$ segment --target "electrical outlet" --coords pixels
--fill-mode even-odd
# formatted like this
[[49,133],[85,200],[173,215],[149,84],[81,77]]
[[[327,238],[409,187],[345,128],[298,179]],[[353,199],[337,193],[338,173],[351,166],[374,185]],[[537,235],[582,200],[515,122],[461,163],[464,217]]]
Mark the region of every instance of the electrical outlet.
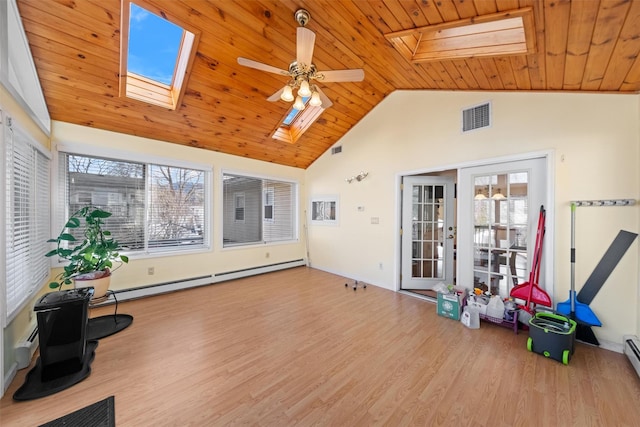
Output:
[[155,271],[155,268],[153,267],[149,267],[148,270],[148,275],[154,275]]
[[383,263],[381,262],[379,262],[379,269],[382,270],[383,270]]
[[265,257],[268,258],[270,257],[270,253],[268,252],[266,252]]

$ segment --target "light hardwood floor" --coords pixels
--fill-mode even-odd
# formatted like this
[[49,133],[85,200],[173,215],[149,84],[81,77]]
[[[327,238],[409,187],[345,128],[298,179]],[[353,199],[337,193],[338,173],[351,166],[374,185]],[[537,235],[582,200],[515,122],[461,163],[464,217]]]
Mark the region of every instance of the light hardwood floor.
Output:
[[[21,370],[0,403],[1,426],[36,426],[114,394],[117,426],[327,425],[336,426],[386,425],[561,426],[640,426],[640,381],[624,355],[579,343],[568,367],[526,350],[527,334],[484,323],[478,331],[465,328],[461,323],[437,316],[434,303],[372,286],[354,291],[344,287],[345,278],[305,267],[293,269],[119,304],[120,312],[134,315],[133,325],[116,335],[100,340],[89,378],[55,395],[31,401],[13,402],[12,395],[21,384],[28,369]],[[92,310],[91,316],[109,313],[111,306]]]

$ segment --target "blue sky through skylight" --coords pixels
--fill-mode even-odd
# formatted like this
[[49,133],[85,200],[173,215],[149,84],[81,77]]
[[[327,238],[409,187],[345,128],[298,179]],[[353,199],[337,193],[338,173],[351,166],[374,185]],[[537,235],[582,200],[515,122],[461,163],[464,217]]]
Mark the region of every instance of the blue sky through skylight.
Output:
[[128,71],[168,85],[172,84],[176,62],[182,38],[183,29],[176,25],[136,5],[131,2],[129,30],[129,42],[127,62]]
[[[288,115],[287,115],[283,121],[284,126],[290,126],[293,122],[297,115],[299,114],[300,110],[293,108],[292,108]],[[303,97],[302,99],[305,106],[307,102],[310,97]]]

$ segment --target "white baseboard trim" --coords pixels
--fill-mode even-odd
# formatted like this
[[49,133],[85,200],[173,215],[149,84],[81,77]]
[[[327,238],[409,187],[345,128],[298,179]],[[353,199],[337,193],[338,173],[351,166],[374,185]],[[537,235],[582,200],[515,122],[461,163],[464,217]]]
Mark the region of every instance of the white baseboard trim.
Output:
[[624,353],[624,347],[622,343],[618,343],[605,340],[598,340],[600,344],[600,348],[612,351],[619,353]]
[[4,388],[2,391],[2,396],[0,396],[0,397],[4,396],[5,393],[12,381],[15,377],[17,373],[18,369],[18,365],[15,361],[11,366],[4,378]]
[[[287,269],[306,265],[306,261],[302,259],[284,262],[219,273],[215,274],[182,279],[174,281],[155,284],[114,291],[119,302],[157,295],[202,286],[209,285],[235,279]],[[102,305],[113,303],[113,301],[108,301]]]

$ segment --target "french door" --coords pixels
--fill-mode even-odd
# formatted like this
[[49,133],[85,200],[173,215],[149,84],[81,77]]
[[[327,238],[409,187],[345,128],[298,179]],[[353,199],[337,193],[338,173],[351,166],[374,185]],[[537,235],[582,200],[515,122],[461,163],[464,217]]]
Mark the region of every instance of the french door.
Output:
[[453,250],[455,233],[453,209],[454,199],[454,178],[446,177],[417,176],[403,178],[402,213],[402,236],[401,240],[402,260],[400,288],[406,290],[426,290],[431,289],[438,283],[453,284]]
[[[546,158],[510,162],[460,169],[459,178],[465,189],[460,191],[458,202],[459,212],[465,212],[459,215],[458,252],[458,284],[467,288],[479,288],[489,291],[493,294],[507,297],[514,286],[527,281],[533,257],[536,232],[540,215],[540,209],[546,202]],[[543,244],[549,247],[553,244],[550,236],[546,236]],[[543,282],[545,276],[541,270],[540,278]]]

